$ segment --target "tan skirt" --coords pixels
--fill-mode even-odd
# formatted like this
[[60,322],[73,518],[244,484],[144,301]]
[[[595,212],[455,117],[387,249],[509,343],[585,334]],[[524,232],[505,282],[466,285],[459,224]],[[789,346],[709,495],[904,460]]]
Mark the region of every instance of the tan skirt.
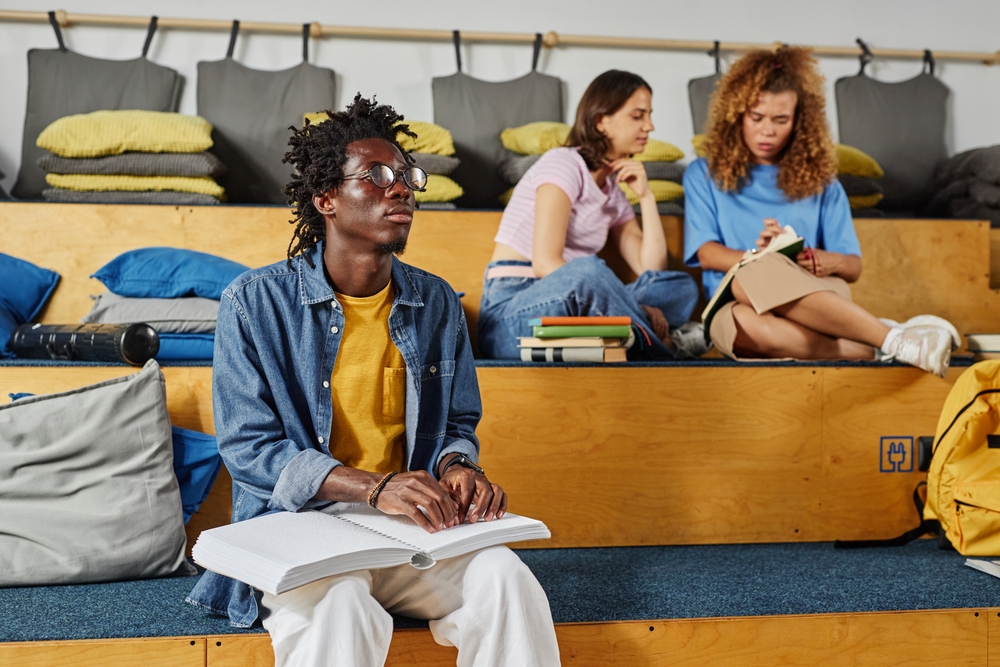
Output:
[[[839,277],[817,277],[780,253],[774,253],[748,264],[737,271],[736,275],[754,310],[761,314],[816,292],[831,291],[848,300],[852,299],[849,285]],[[729,358],[738,359],[733,350],[737,332],[737,326],[732,311],[737,302],[731,300],[714,315],[710,327],[710,337],[716,348]]]

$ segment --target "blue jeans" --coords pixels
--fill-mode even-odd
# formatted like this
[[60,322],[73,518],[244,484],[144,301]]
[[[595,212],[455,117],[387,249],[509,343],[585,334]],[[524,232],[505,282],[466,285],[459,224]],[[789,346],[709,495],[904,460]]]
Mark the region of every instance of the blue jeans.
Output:
[[[532,336],[532,329],[527,323],[530,318],[546,316],[630,316],[634,324],[643,328],[647,335],[637,332],[637,347],[641,342],[644,357],[658,359],[673,359],[673,352],[654,335],[651,323],[641,305],[659,308],[673,327],[688,322],[699,296],[699,290],[694,280],[687,273],[676,271],[646,271],[635,282],[625,285],[596,255],[571,260],[544,278],[504,277],[485,280],[478,322],[478,338],[481,352],[486,358],[505,359],[520,359],[517,337]],[[502,260],[489,263],[488,269],[495,266],[530,266],[530,262]]]

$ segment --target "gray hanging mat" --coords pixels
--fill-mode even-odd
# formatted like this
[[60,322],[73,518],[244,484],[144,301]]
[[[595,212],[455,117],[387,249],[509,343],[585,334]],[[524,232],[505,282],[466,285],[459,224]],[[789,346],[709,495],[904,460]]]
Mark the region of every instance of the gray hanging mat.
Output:
[[234,21],[227,56],[224,60],[198,63],[197,101],[198,113],[212,124],[214,145],[211,150],[230,171],[218,181],[226,190],[229,203],[287,204],[282,188],[291,180],[293,166],[282,163],[291,134],[290,127],[303,125],[303,114],[333,109],[335,102],[335,74],[333,70],[308,64],[308,24],[303,25],[303,63],[290,69],[278,71],[265,71],[248,68],[232,59],[240,22]]
[[35,145],[38,135],[50,124],[61,117],[103,110],[144,110],[166,112],[176,112],[183,79],[177,71],[149,62],[146,58],[156,27],[156,16],[151,20],[141,57],[133,60],[120,61],[92,58],[67,50],[53,12],[48,13],[59,44],[59,49],[33,49],[28,51],[28,91],[20,170],[11,194],[20,199],[40,199],[43,190],[48,188],[44,174],[36,162],[48,152]]
[[715,59],[715,73],[710,76],[692,79],[688,84],[688,94],[694,134],[700,134],[705,132],[710,106],[710,99],[722,77],[721,68],[721,60],[719,50],[719,42],[716,40],[714,49],[707,53]]
[[934,193],[933,178],[936,166],[948,156],[945,141],[946,106],[950,90],[933,75],[934,65],[930,52],[925,52],[925,71],[914,78],[896,83],[874,81],[863,72],[870,57],[862,56],[862,68],[858,75],[839,79],[835,85],[840,142],[859,149],[874,157],[886,174],[880,181],[886,195],[878,207],[887,211],[908,212],[920,211]]
[[500,142],[500,133],[505,129],[539,121],[563,121],[562,82],[557,78],[535,72],[541,45],[541,34],[536,35],[532,71],[523,77],[505,82],[488,82],[476,79],[461,72],[460,36],[457,30],[454,34],[458,71],[455,75],[433,79],[434,122],[451,132],[460,163],[451,176],[464,190],[465,194],[455,202],[461,207],[484,208],[499,208],[498,196],[510,187],[500,171],[500,162],[507,153]]

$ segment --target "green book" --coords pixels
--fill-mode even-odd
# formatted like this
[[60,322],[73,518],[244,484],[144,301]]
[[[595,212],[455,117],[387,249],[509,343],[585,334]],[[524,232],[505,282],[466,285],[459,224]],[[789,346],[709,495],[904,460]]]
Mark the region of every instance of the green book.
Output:
[[537,338],[547,339],[558,338],[593,337],[612,338],[628,338],[630,334],[630,326],[624,325],[592,325],[588,326],[533,326],[533,335]]

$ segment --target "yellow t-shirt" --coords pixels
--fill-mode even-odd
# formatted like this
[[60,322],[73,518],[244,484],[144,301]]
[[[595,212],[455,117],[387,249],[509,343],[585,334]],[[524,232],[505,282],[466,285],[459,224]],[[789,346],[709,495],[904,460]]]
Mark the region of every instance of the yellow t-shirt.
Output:
[[394,296],[391,280],[385,289],[370,297],[351,297],[336,293],[336,297],[344,310],[345,322],[331,381],[333,410],[330,449],[332,456],[347,466],[373,472],[402,471],[405,439],[405,404],[406,370],[402,355],[390,338],[388,320]]

